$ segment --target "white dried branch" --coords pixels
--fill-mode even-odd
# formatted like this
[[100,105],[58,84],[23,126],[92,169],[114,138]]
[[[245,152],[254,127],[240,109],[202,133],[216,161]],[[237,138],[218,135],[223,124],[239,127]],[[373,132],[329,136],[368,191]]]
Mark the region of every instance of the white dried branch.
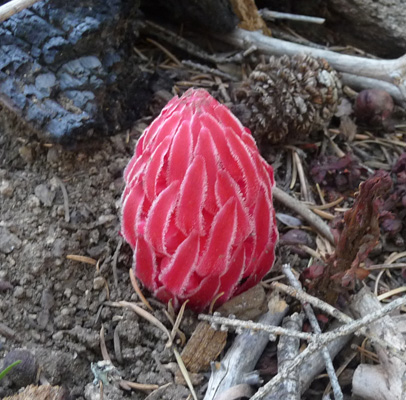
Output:
[[312,296],[305,292],[301,289],[297,289],[291,286],[286,285],[280,282],[272,282],[271,288],[276,289],[285,293],[295,298],[301,302],[307,302],[317,308],[321,310],[344,323],[347,323],[353,321],[353,319],[336,308],[325,302],[321,300],[316,297]]
[[[320,348],[318,350],[306,358],[303,362],[298,368],[299,382],[302,394],[307,390],[316,377],[324,370],[324,366],[322,352]],[[326,346],[329,352],[331,358],[334,359],[339,352],[346,346],[351,339],[353,335],[347,335],[335,339]],[[335,321],[332,325],[332,329],[333,329],[340,324]]]
[[298,200],[286,193],[281,189],[275,186],[273,189],[273,197],[287,207],[293,210],[302,217],[324,237],[331,243],[334,244],[334,238],[332,233],[329,227],[323,220],[307,207],[305,206]]
[[[334,394],[335,400],[343,400],[343,394],[338,381],[337,375],[336,375],[332,360],[328,351],[326,347],[323,347],[322,354],[326,368]],[[311,325],[314,332],[317,333],[321,333],[321,329],[318,322],[314,312],[310,304],[304,301],[303,300],[302,306]],[[302,289],[300,282],[296,278],[292,272],[289,264],[284,264],[282,267],[282,271],[288,279],[290,283],[296,290],[301,291]]]
[[356,90],[361,90],[371,88],[373,88],[387,91],[396,101],[404,106],[406,97],[406,89],[405,85],[398,85],[380,80],[367,77],[358,76],[353,74],[347,73],[341,73],[341,81],[346,85]]
[[370,314],[360,319],[355,320],[332,331],[320,334],[310,334],[302,332],[295,332],[284,329],[280,327],[266,325],[259,323],[255,323],[251,321],[244,321],[231,318],[227,318],[219,316],[215,312],[214,315],[199,314],[198,319],[206,321],[211,323],[214,329],[221,327],[221,329],[227,329],[227,327],[246,329],[250,330],[254,332],[259,331],[264,331],[274,335],[286,335],[300,338],[312,342],[318,342],[319,345],[326,345],[336,338],[352,334],[360,329],[390,313],[396,309],[406,304],[406,295],[405,297],[399,298]]
[[[300,400],[300,394],[301,394],[298,374],[298,370],[294,370],[287,380],[283,381],[276,391],[274,391],[265,396],[265,400],[277,400],[281,399],[288,400]],[[279,341],[277,346],[278,362],[278,368],[284,368],[299,354],[300,340],[294,337],[282,336]],[[282,326],[289,330],[301,331],[303,323],[304,315],[303,313],[294,313],[294,314],[284,319]]]
[[258,10],[260,15],[264,20],[268,20],[272,21],[276,19],[290,20],[295,21],[305,22],[309,23],[322,24],[326,21],[325,20],[324,18],[308,16],[288,13],[272,11],[265,8],[265,9]]
[[[325,302],[315,297],[310,295],[305,292],[283,284],[279,282],[273,282],[271,285],[272,288],[277,289],[297,299],[302,302],[307,302],[328,314],[342,323],[349,323],[355,320],[351,317]],[[392,355],[406,363],[406,346],[399,348],[392,343],[386,341],[379,337],[374,335],[365,328],[361,328],[360,330],[354,333],[358,336],[362,335],[370,339],[372,343],[383,347]]]
[[357,320],[326,333],[320,334],[314,334],[314,339],[300,355],[281,371],[264,386],[258,390],[258,392],[249,400],[258,400],[263,399],[265,395],[273,390],[295,370],[298,366],[307,361],[308,357],[312,355],[325,346],[335,341],[339,338],[346,340],[345,336],[352,334],[361,328],[366,326],[379,319],[405,304],[406,304],[406,298],[400,298],[373,312]]
[[[224,392],[237,385],[247,383],[246,378],[252,376],[252,372],[257,362],[269,340],[269,334],[266,332],[258,332],[253,335],[248,331],[241,334],[237,337],[218,367],[212,365],[212,372],[205,395],[204,400],[212,400],[216,398],[224,396]],[[278,325],[286,314],[288,310],[287,304],[275,293],[272,297],[269,303],[269,311],[264,315],[260,319],[261,324],[267,324]]]
[[[286,55],[291,56],[302,53],[310,55],[317,58],[324,58],[334,68],[340,72],[353,75],[353,80],[357,77],[362,77],[359,81],[360,87],[365,84],[364,78],[371,78],[377,81],[385,82],[391,84],[391,90],[395,95],[395,99],[402,103],[406,102],[405,92],[406,60],[406,54],[398,59],[386,60],[380,60],[342,54],[327,50],[310,47],[274,38],[264,35],[258,31],[254,32],[237,28],[233,32],[216,37],[240,49],[245,49],[255,46],[259,52],[268,55],[274,55],[279,56]],[[369,84],[368,87],[362,88],[370,88]]]
[[238,319],[223,317],[218,314],[220,313],[214,313],[213,315],[199,314],[198,319],[211,323],[213,329],[227,330],[229,328],[236,328],[238,334],[244,330],[248,330],[252,333],[261,332],[266,332],[270,335],[283,335],[295,337],[303,340],[312,341],[316,335],[310,333],[291,331],[278,326],[275,326],[258,322],[240,320]]
[[[357,367],[353,377],[353,394],[361,397],[367,400],[401,400],[406,398],[406,364],[398,358],[392,356],[388,353],[386,348],[375,344],[374,346],[378,355],[380,361],[380,365],[372,365],[362,364]],[[398,347],[404,347],[406,343],[402,335],[397,329],[396,325],[388,314],[385,317],[369,325],[368,330],[372,332],[374,336],[378,336],[382,338],[387,342],[393,343]],[[376,296],[367,288],[363,288],[356,296],[351,308],[356,315],[364,315],[369,314],[375,310],[383,308]]]
[[41,0],[12,0],[1,6],[0,7],[0,22],[2,22],[6,20],[15,14],[20,12],[25,9],[40,1]]

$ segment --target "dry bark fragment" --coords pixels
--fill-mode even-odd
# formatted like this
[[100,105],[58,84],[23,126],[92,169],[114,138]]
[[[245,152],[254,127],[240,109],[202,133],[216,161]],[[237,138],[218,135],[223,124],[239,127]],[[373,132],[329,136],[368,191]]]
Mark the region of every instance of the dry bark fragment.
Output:
[[[227,338],[227,332],[213,329],[208,322],[202,321],[197,326],[192,336],[186,345],[181,354],[182,359],[188,371],[192,373],[196,373],[207,370],[211,362],[215,360],[225,347]],[[265,292],[262,286],[258,285],[251,289],[232,299],[220,307],[217,311],[225,315],[233,314],[240,319],[254,319],[264,312],[266,305],[266,297]]]
[[3,400],[34,400],[32,399],[39,400],[66,400],[69,398],[66,390],[58,386],[43,385],[39,386],[31,385],[25,388],[23,392],[10,397],[7,397]]

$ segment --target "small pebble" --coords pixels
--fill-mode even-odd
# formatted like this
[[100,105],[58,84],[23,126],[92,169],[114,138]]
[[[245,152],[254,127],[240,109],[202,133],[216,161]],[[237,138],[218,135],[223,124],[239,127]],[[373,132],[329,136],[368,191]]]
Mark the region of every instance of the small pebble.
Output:
[[108,223],[109,223],[115,220],[117,216],[110,214],[107,215],[101,215],[98,219],[98,223],[102,225]]
[[14,290],[14,297],[20,299],[24,297],[25,293],[24,288],[20,286],[16,286]]
[[99,290],[103,288],[105,283],[105,279],[103,277],[99,276],[95,278],[94,277],[93,284],[93,289],[95,290]]
[[2,180],[0,184],[0,195],[4,197],[9,198],[13,195],[14,188],[11,182],[7,180]]
[[55,341],[59,342],[63,340],[64,336],[64,333],[61,331],[60,331],[56,332],[56,333],[52,335],[52,339]]
[[7,254],[11,253],[15,248],[19,248],[21,245],[21,241],[16,235],[12,233],[7,229],[3,227],[0,227],[0,252]]
[[78,302],[79,301],[78,296],[74,295],[73,294],[70,298],[70,302],[72,305],[76,305]]
[[6,281],[0,279],[0,292],[4,292],[5,291],[10,290],[14,287],[13,286],[10,282]]
[[54,146],[50,148],[49,149],[47,153],[47,162],[51,164],[57,163],[59,161],[60,157],[60,155],[58,149]]
[[55,192],[50,191],[48,187],[43,184],[39,184],[41,185],[36,186],[34,191],[39,200],[46,206],[49,207],[51,206],[55,197]]
[[27,146],[21,146],[18,151],[21,157],[26,163],[30,164],[33,162],[34,158],[34,153],[32,148]]
[[26,204],[28,209],[30,209],[32,210],[40,206],[40,202],[39,198],[34,195],[30,195],[32,196],[29,196]]

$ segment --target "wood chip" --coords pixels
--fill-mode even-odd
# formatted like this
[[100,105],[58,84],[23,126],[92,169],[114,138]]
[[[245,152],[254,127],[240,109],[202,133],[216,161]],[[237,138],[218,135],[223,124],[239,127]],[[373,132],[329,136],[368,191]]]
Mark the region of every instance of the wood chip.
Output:
[[[197,373],[203,371],[207,371],[211,362],[215,360],[225,347],[227,338],[227,332],[219,331],[214,330],[207,322],[200,322],[182,352],[181,356],[188,371],[192,373]],[[249,290],[235,297],[220,307],[217,311],[226,316],[231,314],[240,319],[249,320],[254,319],[265,312],[267,309],[266,297],[264,289],[261,285],[257,285]]]
[[66,390],[58,386],[44,385],[39,386],[31,385],[25,388],[23,392],[12,396],[4,398],[4,400],[62,400],[66,398]]
[[226,344],[227,336],[227,332],[213,330],[209,323],[203,321],[198,324],[192,336],[181,353],[181,356],[186,368],[189,372],[196,373],[208,370],[210,363],[216,359],[223,350]]

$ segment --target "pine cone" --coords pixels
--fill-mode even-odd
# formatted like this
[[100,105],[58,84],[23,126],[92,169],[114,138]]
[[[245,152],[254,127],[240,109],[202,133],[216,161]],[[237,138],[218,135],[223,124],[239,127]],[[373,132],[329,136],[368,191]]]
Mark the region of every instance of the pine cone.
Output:
[[291,58],[284,56],[279,58],[271,57],[268,63],[258,65],[248,78],[235,92],[237,103],[233,110],[242,123],[250,129],[259,142],[280,143],[289,138],[304,139],[309,134],[327,125],[334,114],[337,106],[341,87],[337,72],[331,68],[324,59],[316,59],[307,55],[296,55]]

